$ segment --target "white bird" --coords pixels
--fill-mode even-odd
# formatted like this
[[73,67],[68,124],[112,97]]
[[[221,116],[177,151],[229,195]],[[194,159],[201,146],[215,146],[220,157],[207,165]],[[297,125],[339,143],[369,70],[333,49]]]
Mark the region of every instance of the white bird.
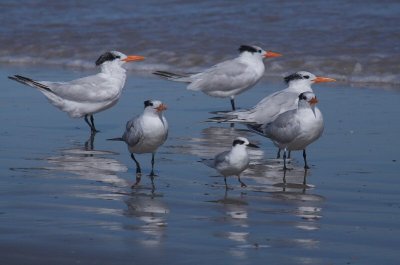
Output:
[[239,48],[240,54],[238,57],[231,60],[224,61],[209,68],[200,73],[192,74],[180,74],[163,71],[157,71],[153,73],[172,81],[188,83],[187,89],[194,91],[201,91],[206,94],[213,97],[226,98],[230,97],[232,109],[235,110],[235,104],[234,97],[239,94],[251,88],[260,80],[264,73],[265,69],[263,61],[264,58],[276,57],[281,56],[281,54],[264,50],[257,46],[243,45]]
[[139,184],[142,174],[140,165],[133,154],[152,153],[151,165],[152,167],[150,175],[153,187],[154,188],[153,180],[155,175],[154,172],[154,159],[156,150],[166,141],[168,134],[168,124],[166,119],[163,114],[163,111],[167,109],[167,106],[158,100],[146,100],[144,103],[144,112],[140,115],[128,121],[126,125],[126,129],[122,137],[109,139],[107,140],[123,141],[127,144],[129,152],[131,153],[131,157],[134,161],[136,165],[136,182],[132,187],[132,188]]
[[296,150],[303,150],[304,166],[305,170],[309,168],[306,157],[306,147],[318,139],[322,135],[324,128],[324,123],[322,114],[316,106],[318,100],[313,92],[305,92],[298,95],[299,100],[297,109],[287,111],[281,114],[273,121],[267,124],[249,125],[250,128],[262,135],[271,139],[278,148],[284,149],[284,153],[283,157],[284,161],[284,170],[286,170],[286,153],[288,149],[289,151]]
[[237,137],[233,142],[232,147],[230,151],[225,151],[216,155],[213,159],[203,159],[202,162],[208,166],[217,170],[220,174],[224,176],[224,180],[226,189],[228,189],[226,177],[234,175],[238,177],[238,181],[241,183],[241,187],[246,187],[246,184],[242,182],[240,178],[240,174],[249,166],[249,158],[248,153],[246,147],[260,148],[257,145],[250,143],[248,139],[243,137]]
[[[300,71],[283,78],[288,85],[287,88],[276,92],[264,98],[252,108],[247,110],[241,110],[224,113],[218,113],[223,115],[223,117],[217,117],[211,118],[207,121],[223,122],[227,122],[231,123],[234,122],[250,124],[267,124],[275,120],[280,114],[292,109],[296,109],[298,105],[298,94],[305,92],[313,92],[311,85],[316,83],[333,82],[337,80],[328,77],[316,76],[314,74],[304,71]],[[280,158],[280,149],[277,154],[277,158]]]
[[126,70],[122,67],[125,62],[137,61],[145,59],[141,56],[133,55],[128,56],[118,51],[110,51],[103,54],[99,57],[95,64],[101,67],[101,72],[97,74],[66,82],[36,81],[20,75],[9,76],[9,78],[26,85],[36,88],[45,95],[51,104],[63,111],[68,113],[71,118],[79,118],[84,117],[85,121],[90,127],[92,134],[98,132],[95,126],[94,121],[93,114],[109,108],[115,105],[118,101],[121,95],[126,79]]

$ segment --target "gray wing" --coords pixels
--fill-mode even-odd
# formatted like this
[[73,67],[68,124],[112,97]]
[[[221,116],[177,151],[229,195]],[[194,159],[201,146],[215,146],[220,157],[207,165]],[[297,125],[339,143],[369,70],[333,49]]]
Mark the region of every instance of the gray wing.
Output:
[[115,98],[115,92],[110,92],[109,88],[115,86],[115,80],[113,79],[106,78],[104,74],[98,72],[98,74],[82,78],[77,79],[69,82],[58,82],[40,81],[40,83],[50,88],[51,91],[58,96],[66,100],[76,101],[81,102],[96,102],[107,101]]
[[201,73],[197,74],[191,76],[192,82],[188,87],[189,90],[214,91],[217,87],[218,90],[227,91],[238,88],[243,87],[247,87],[249,83],[256,83],[259,79],[256,72],[255,72],[247,65],[243,63],[238,62],[236,59],[225,61],[210,68]]
[[140,125],[140,117],[136,117],[128,121],[126,125],[126,129],[122,137],[123,140],[130,146],[134,146],[144,138],[144,135]]
[[215,166],[219,165],[220,166],[226,163],[227,163],[226,156],[227,158],[227,154],[231,151],[225,151],[215,156],[214,160],[215,162]]
[[267,124],[262,128],[264,135],[271,139],[280,143],[288,143],[295,139],[298,135],[300,131],[300,122],[295,114],[296,114],[297,110],[291,110],[281,114],[272,122]]
[[239,119],[242,118],[259,123],[265,124],[273,121],[281,114],[289,110],[297,109],[298,99],[298,93],[283,90],[274,93],[260,101],[256,106],[246,112],[240,113],[239,111],[237,114]]

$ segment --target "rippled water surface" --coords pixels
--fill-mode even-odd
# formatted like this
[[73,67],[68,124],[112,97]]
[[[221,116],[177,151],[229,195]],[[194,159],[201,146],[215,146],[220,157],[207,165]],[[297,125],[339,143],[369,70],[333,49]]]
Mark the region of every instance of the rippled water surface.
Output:
[[148,57],[145,63],[131,66],[146,71],[158,69],[184,70],[197,71],[225,59],[236,57],[238,45],[249,43],[260,44],[263,48],[283,53],[283,57],[268,61],[266,75],[281,76],[301,69],[330,76],[358,85],[398,87],[400,83],[400,45],[400,2],[395,0],[340,1],[225,1],[221,0],[191,1],[171,0],[129,1],[125,0],[111,1],[41,1],[31,0],[13,1],[5,0],[0,3],[0,22],[2,26],[0,30],[0,63],[41,64],[94,68],[94,62],[103,51],[110,50],[119,50],[126,53],[137,53]]
[[[400,207],[398,170],[399,166],[399,92],[374,89],[353,89],[342,83],[315,86],[326,125],[323,137],[308,148],[308,158],[312,168],[305,173],[302,167],[301,153],[294,153],[291,162],[293,170],[283,173],[281,160],[274,159],[276,150],[268,140],[243,130],[245,127],[201,122],[210,116],[208,112],[228,108],[229,100],[211,99],[203,94],[186,91],[182,84],[171,83],[152,77],[130,75],[121,101],[113,108],[96,116],[96,125],[101,131],[91,140],[84,120],[73,120],[50,105],[39,92],[9,80],[5,76],[18,73],[42,79],[68,80],[90,73],[81,70],[16,66],[1,68],[0,129],[0,251],[3,264],[189,264],[397,264],[400,257],[398,253]],[[134,165],[124,144],[105,140],[121,135],[126,121],[142,111],[142,103],[153,94],[169,106],[166,115],[170,125],[169,139],[156,155],[156,190],[152,192],[150,179],[144,176],[139,188],[131,189],[135,172]],[[263,148],[250,151],[252,165],[244,173],[242,179],[249,187],[241,188],[236,178],[229,178],[228,183],[232,190],[225,191],[223,179],[213,170],[198,162],[230,147],[233,138],[239,135],[247,137]],[[238,105],[242,107],[251,106],[265,95],[282,88],[285,84],[262,81],[253,91],[238,98]],[[139,155],[144,172],[150,172],[150,155]]]

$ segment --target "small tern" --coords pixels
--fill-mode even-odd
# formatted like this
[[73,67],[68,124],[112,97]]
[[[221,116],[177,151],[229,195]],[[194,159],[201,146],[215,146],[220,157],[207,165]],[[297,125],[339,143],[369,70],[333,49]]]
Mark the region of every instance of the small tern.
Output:
[[304,92],[299,95],[298,108],[294,110],[287,111],[281,114],[273,121],[267,124],[251,125],[247,125],[256,132],[272,140],[277,147],[284,149],[284,153],[283,157],[284,161],[284,170],[286,170],[286,152],[294,150],[303,150],[304,166],[305,170],[309,168],[306,157],[306,147],[318,139],[322,135],[324,128],[324,123],[322,114],[316,106],[318,100],[313,92]]
[[146,100],[144,103],[144,112],[140,115],[128,121],[126,125],[126,129],[122,137],[114,138],[107,140],[124,141],[127,145],[128,149],[131,154],[131,157],[134,161],[136,165],[136,183],[131,187],[133,188],[139,184],[142,174],[140,165],[133,154],[152,153],[151,165],[152,167],[150,175],[153,187],[154,188],[153,180],[155,175],[154,172],[154,159],[156,150],[166,141],[168,134],[168,124],[166,119],[163,114],[163,111],[167,109],[167,106],[158,100]]
[[125,62],[138,61],[145,59],[141,56],[133,55],[128,56],[118,51],[110,51],[103,54],[99,57],[95,64],[101,68],[101,72],[97,74],[66,82],[37,81],[20,75],[9,76],[9,78],[26,85],[36,88],[45,95],[51,104],[63,111],[68,113],[71,118],[80,118],[84,117],[85,122],[89,125],[92,134],[98,132],[95,126],[93,114],[109,108],[115,105],[118,101],[121,95],[126,79],[126,70],[122,67]]
[[232,147],[230,151],[225,151],[215,156],[214,159],[203,159],[201,162],[212,168],[216,169],[220,174],[224,176],[224,180],[226,189],[228,188],[226,177],[234,175],[238,177],[238,181],[241,183],[241,187],[246,187],[245,183],[240,180],[240,175],[249,165],[249,158],[248,153],[246,147],[260,148],[257,145],[250,143],[248,139],[243,137],[237,137],[233,142]]
[[153,73],[169,80],[174,81],[188,83],[187,89],[194,91],[201,91],[209,96],[223,98],[230,98],[232,110],[236,109],[234,100],[235,96],[251,88],[260,80],[264,73],[265,69],[263,61],[264,58],[278,57],[282,54],[264,50],[258,46],[242,45],[239,49],[240,55],[236,58],[219,63],[199,73],[193,74],[180,74],[164,71],[157,71]]

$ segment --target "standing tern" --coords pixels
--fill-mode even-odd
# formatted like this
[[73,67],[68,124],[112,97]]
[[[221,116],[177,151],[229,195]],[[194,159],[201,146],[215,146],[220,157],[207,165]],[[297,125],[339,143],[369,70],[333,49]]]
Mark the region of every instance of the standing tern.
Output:
[[313,92],[305,92],[298,95],[299,100],[297,109],[287,111],[281,114],[273,121],[267,124],[249,125],[251,129],[260,134],[271,139],[278,148],[284,149],[284,153],[283,157],[284,161],[284,170],[286,170],[286,153],[288,149],[289,151],[296,150],[303,150],[304,166],[305,170],[309,168],[306,157],[306,147],[318,139],[322,135],[324,128],[324,123],[322,114],[316,106],[318,100]]
[[153,180],[155,175],[154,172],[154,159],[156,150],[166,141],[168,134],[168,124],[166,119],[163,114],[163,111],[167,109],[167,106],[160,101],[156,100],[146,100],[144,103],[144,112],[140,115],[128,121],[126,125],[126,129],[122,137],[114,138],[107,140],[123,141],[127,144],[129,152],[131,153],[131,157],[134,161],[136,165],[136,183],[131,187],[133,188],[140,183],[142,173],[140,165],[133,154],[152,153],[151,165],[152,167],[150,175],[153,187],[154,190],[154,185]]
[[[220,113],[224,116],[211,118],[207,121],[226,122],[230,123],[234,122],[252,124],[266,124],[275,120],[280,114],[292,109],[296,109],[298,104],[298,94],[305,92],[313,92],[311,85],[316,83],[333,82],[337,80],[328,77],[316,76],[310,72],[300,71],[283,78],[288,85],[287,88],[276,92],[268,96],[263,99],[253,107],[251,109],[234,111],[226,113]],[[277,158],[280,158],[280,149],[277,154]]]
[[248,139],[243,137],[237,137],[233,142],[232,147],[230,151],[225,151],[216,155],[213,159],[203,159],[202,162],[208,166],[217,170],[220,174],[224,176],[224,180],[226,189],[228,189],[226,178],[228,176],[236,175],[238,177],[238,181],[241,183],[241,187],[246,187],[245,183],[240,180],[240,175],[249,165],[249,158],[248,153],[246,147],[260,148],[257,145],[250,143]]
[[118,51],[110,51],[101,55],[95,63],[96,65],[101,67],[101,72],[97,74],[66,82],[36,81],[20,75],[9,76],[9,78],[26,85],[36,88],[45,95],[51,104],[63,111],[68,113],[71,118],[79,118],[84,117],[85,122],[89,125],[92,134],[98,132],[95,126],[93,114],[109,108],[115,105],[118,101],[121,95],[126,79],[126,70],[122,67],[125,62],[138,61],[145,59],[141,56],[133,55],[128,56]]
[[236,109],[234,100],[235,96],[251,88],[260,80],[264,73],[265,69],[263,61],[264,58],[276,57],[281,56],[281,54],[264,50],[258,46],[242,45],[239,49],[240,54],[238,57],[231,60],[224,61],[196,74],[180,74],[163,71],[157,71],[152,74],[158,75],[172,81],[188,83],[187,89],[194,91],[201,91],[206,94],[213,97],[226,98],[230,97],[232,110]]

